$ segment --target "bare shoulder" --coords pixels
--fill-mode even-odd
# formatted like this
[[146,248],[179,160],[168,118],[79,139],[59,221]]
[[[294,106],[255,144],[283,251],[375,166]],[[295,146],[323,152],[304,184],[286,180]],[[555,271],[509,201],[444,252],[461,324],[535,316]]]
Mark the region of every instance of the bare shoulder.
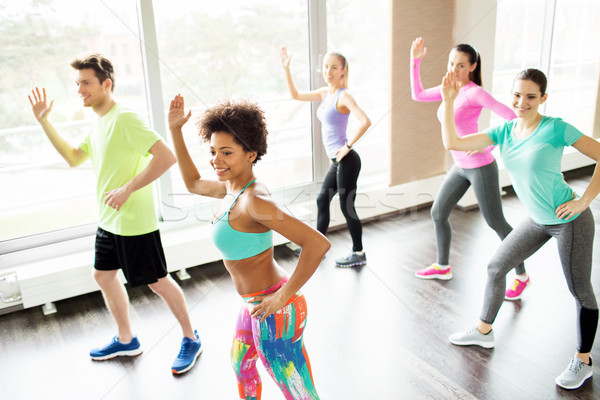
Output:
[[257,181],[247,189],[243,200],[244,202],[244,208],[254,210],[263,209],[267,207],[271,206],[275,204],[271,196],[271,192],[268,188],[263,182]]
[[345,89],[341,91],[339,98],[339,102],[341,102],[343,104],[356,103],[355,99],[347,88],[345,88]]
[[247,189],[250,198],[251,197],[259,197],[266,196],[270,198],[271,194],[270,190],[268,188],[264,182],[258,180]]
[[315,92],[316,92],[320,95],[321,99],[324,99],[328,91],[328,87],[326,86],[316,89]]

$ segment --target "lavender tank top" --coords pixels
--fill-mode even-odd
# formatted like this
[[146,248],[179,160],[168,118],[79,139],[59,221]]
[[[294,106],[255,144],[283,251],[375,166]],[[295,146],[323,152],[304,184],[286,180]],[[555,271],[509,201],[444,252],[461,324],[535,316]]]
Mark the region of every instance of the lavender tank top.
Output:
[[339,112],[336,107],[340,95],[345,88],[340,88],[333,96],[332,101],[326,101],[329,96],[329,92],[324,98],[317,110],[317,116],[322,124],[322,138],[325,150],[329,158],[336,158],[335,152],[345,145],[347,141],[346,130],[348,122],[349,114],[344,114]]

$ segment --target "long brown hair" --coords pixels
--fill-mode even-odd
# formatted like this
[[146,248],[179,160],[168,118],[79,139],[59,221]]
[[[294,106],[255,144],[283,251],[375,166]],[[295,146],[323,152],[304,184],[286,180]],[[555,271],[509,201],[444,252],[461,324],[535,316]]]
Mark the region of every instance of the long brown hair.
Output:
[[481,87],[482,87],[481,66],[481,59],[480,55],[474,47],[468,44],[460,44],[452,48],[455,50],[464,53],[468,55],[470,64],[477,64],[476,68],[469,74],[469,79]]

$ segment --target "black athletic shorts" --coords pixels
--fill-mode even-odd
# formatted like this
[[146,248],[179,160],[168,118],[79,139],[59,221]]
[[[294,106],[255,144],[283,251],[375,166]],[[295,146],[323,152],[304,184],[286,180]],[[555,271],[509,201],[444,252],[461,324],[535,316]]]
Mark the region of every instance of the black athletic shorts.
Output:
[[166,261],[161,241],[159,230],[147,234],[132,236],[120,236],[106,231],[99,227],[96,234],[94,268],[98,270],[107,271],[122,269],[126,279],[130,286],[137,286],[155,283],[167,275]]

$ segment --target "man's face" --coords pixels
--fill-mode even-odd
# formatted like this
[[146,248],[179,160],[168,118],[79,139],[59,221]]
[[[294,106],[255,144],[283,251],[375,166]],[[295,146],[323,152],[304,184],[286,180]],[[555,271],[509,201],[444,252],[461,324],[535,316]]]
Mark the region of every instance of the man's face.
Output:
[[101,84],[93,69],[83,69],[77,70],[76,77],[76,83],[78,86],[78,93],[82,99],[84,107],[90,107],[95,108],[103,104],[110,99],[110,90],[112,82],[108,79],[107,79]]

